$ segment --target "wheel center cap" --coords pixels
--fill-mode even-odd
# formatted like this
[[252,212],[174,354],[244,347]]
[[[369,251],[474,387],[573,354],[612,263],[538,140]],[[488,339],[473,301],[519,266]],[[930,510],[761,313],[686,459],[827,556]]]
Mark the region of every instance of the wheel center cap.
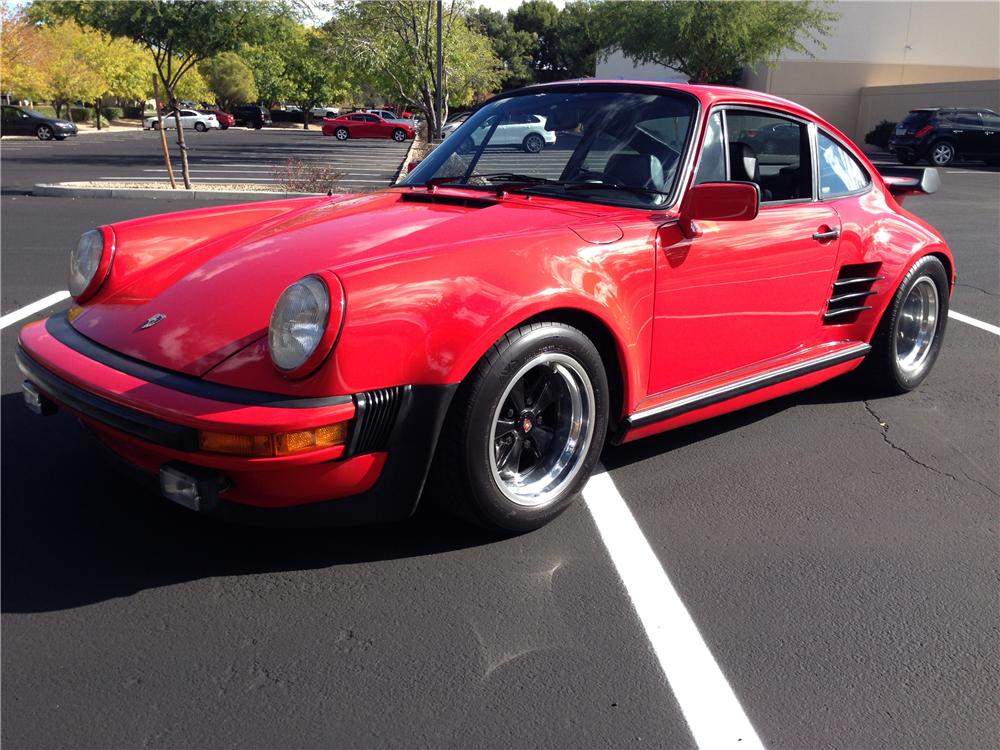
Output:
[[523,416],[521,423],[521,428],[524,434],[529,433],[533,426],[533,422],[529,416]]

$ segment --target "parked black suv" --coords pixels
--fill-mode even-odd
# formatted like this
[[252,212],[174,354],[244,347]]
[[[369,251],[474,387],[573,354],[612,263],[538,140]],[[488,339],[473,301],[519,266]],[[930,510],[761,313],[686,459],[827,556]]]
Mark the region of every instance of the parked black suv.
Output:
[[934,166],[947,166],[959,156],[966,159],[981,159],[992,165],[1000,164],[1000,115],[987,109],[960,108],[929,108],[911,110],[897,126],[888,143],[890,152],[894,153],[902,164],[913,164],[924,158]]
[[272,121],[270,114],[267,109],[259,105],[246,104],[235,106],[232,111],[235,121],[235,126],[241,126],[252,127],[256,129],[260,129],[265,125],[270,125]]

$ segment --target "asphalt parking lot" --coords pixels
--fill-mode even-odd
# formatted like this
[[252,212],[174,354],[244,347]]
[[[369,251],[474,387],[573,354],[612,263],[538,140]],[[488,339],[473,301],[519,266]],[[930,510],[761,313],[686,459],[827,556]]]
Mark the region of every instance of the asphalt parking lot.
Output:
[[[66,303],[4,326],[0,334],[2,702],[4,747],[694,747],[707,721],[735,746],[889,748],[994,747],[1000,732],[1000,665],[997,628],[1000,336],[953,318],[937,367],[920,389],[904,397],[867,400],[842,381],[604,453],[605,476],[589,485],[584,500],[539,532],[498,542],[426,511],[405,525],[347,530],[273,531],[222,525],[160,500],[101,468],[79,449],[74,422],[62,413],[43,422],[23,408],[14,356],[18,328]],[[156,167],[156,154],[138,155],[144,135],[132,134],[118,145],[83,142],[2,149],[3,195],[0,199],[3,315],[64,289],[68,251],[82,231],[104,222],[211,203],[45,198],[24,195],[25,186],[43,179],[91,179]],[[1000,326],[1000,172],[958,166],[944,171],[942,191],[906,204],[943,231],[957,257],[959,280],[951,308],[986,324]],[[624,574],[634,530],[595,524],[601,508],[621,498],[653,553],[655,565]],[[199,165],[285,142],[269,132],[207,133],[211,148],[197,151]],[[707,668],[717,669],[737,705],[720,703]],[[345,145],[305,135],[331,151]],[[741,711],[753,730],[742,735]]]
[[[340,174],[338,182],[346,190],[379,188],[391,184],[397,175],[410,144],[378,139],[351,140],[344,143],[323,135],[317,126],[308,130],[284,128],[255,130],[239,128],[201,133],[191,130],[185,132],[193,183],[256,183],[280,187],[283,167],[291,160],[325,165]],[[28,138],[4,139],[0,157],[3,173],[3,190],[25,192],[41,182],[126,180],[133,181],[166,181],[167,175],[163,160],[159,132],[136,130],[102,134],[88,133],[60,142],[42,142]],[[180,181],[180,163],[175,142],[176,134],[168,130],[175,175]]]

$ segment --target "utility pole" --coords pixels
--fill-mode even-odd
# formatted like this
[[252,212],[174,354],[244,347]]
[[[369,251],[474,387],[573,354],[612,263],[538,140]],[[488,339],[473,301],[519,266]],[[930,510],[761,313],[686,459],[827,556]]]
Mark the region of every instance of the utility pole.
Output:
[[443,0],[437,0],[437,76],[435,98],[435,131],[433,135],[434,139],[440,139],[442,126],[441,120],[443,111],[442,101],[443,83],[443,48],[442,39],[443,17]]

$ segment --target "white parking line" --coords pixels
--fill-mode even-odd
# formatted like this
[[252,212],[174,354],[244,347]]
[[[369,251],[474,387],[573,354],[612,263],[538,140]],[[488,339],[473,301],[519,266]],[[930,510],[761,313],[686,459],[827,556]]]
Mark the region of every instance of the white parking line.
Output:
[[0,330],[8,326],[56,304],[70,297],[69,291],[60,291],[49,295],[37,301],[19,309],[6,314],[0,317]]
[[998,336],[1000,336],[1000,326],[993,325],[949,309],[949,318],[970,325]]
[[583,490],[584,499],[611,559],[626,590],[696,743],[699,748],[764,748],[738,700],[700,634],[695,624],[624,501],[606,471],[593,476]]

